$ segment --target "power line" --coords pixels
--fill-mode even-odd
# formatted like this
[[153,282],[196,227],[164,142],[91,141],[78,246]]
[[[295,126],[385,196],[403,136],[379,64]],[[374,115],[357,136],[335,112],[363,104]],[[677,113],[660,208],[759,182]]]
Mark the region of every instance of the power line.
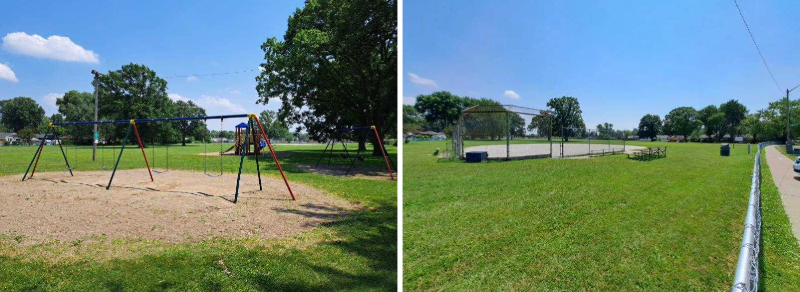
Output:
[[233,71],[214,73],[192,74],[181,74],[171,75],[163,77],[161,77],[165,79],[174,78],[179,78],[200,77],[217,76],[226,75],[239,74],[253,72],[260,71],[260,69],[252,69],[250,70],[243,70]]
[[734,2],[743,22],[748,32],[755,47],[756,48],[761,59],[768,72],[779,91],[783,92],[783,91],[779,85],[767,64],[767,63],[757,44],[751,31],[746,21],[736,0],[734,0]]

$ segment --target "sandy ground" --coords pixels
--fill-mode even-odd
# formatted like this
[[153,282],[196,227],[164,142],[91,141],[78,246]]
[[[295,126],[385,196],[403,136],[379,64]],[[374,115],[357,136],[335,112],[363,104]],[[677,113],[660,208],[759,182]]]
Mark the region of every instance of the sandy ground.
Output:
[[[603,149],[619,151],[623,149],[623,145],[610,145],[601,143],[588,145],[590,144],[568,143],[564,145],[564,151],[566,156],[587,154],[591,151],[599,151]],[[510,153],[510,157],[520,157],[536,155],[550,155],[550,144],[540,143],[538,144],[511,144]],[[491,145],[475,146],[465,148],[465,152],[476,151],[487,151],[489,158],[505,158],[507,155],[506,145]],[[561,151],[559,143],[552,143],[552,152],[554,157],[558,157]],[[645,147],[627,145],[624,150],[629,153],[636,149],[642,149]]]
[[21,244],[25,245],[50,242],[54,240],[67,241],[80,240],[86,242],[117,239],[154,239],[170,242],[191,242],[218,237],[247,237],[272,238],[290,235],[311,229],[323,223],[340,219],[358,207],[345,200],[304,185],[292,183],[292,188],[298,200],[293,202],[282,180],[262,176],[263,191],[259,191],[257,177],[253,175],[242,175],[238,204],[232,203],[236,185],[236,174],[210,177],[200,173],[181,171],[171,171],[154,175],[156,182],[151,182],[145,169],[118,171],[110,190],[104,189],[110,177],[110,172],[76,172],[74,178],[63,172],[36,173],[34,178],[21,183],[19,175],[0,177],[0,183],[5,186],[0,191],[0,234],[23,237]]
[[766,148],[766,159],[770,169],[775,183],[779,190],[784,208],[789,218],[792,227],[792,231],[796,239],[800,242],[800,174],[793,172],[793,161],[774,148],[779,146],[770,146]]

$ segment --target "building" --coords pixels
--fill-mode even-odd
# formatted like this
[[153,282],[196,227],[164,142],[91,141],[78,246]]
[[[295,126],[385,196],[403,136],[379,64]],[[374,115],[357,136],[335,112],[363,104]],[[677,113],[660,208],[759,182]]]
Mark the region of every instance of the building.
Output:
[[15,143],[19,141],[19,139],[16,134],[17,133],[0,133],[0,144],[5,145],[9,145]]

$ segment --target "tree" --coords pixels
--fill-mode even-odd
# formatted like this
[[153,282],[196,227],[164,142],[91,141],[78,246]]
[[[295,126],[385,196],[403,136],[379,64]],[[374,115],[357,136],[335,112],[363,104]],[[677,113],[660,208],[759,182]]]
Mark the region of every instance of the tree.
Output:
[[697,118],[698,114],[694,108],[690,107],[679,107],[674,109],[669,114],[665,115],[664,126],[668,135],[683,135],[684,139],[688,139],[692,132],[699,127],[701,123]]
[[751,114],[747,115],[747,116],[740,126],[740,132],[750,136],[752,143],[757,143],[761,140],[758,139],[765,136],[766,128],[765,121],[762,119],[766,117],[765,110],[759,110],[755,113]]
[[18,137],[30,145],[31,145],[32,138],[36,135],[37,131],[35,128],[23,128],[25,129],[20,129],[17,134]]
[[[99,112],[102,119],[136,119],[169,117],[175,115],[175,106],[167,94],[167,82],[146,66],[135,64],[123,65],[120,70],[110,71],[99,78]],[[177,132],[173,123],[143,123],[137,124],[140,134],[149,133],[152,139],[157,139],[162,143],[176,140]],[[127,130],[128,124],[114,125],[111,136],[123,138]],[[141,137],[146,141],[147,137]],[[136,139],[130,139],[133,143]]]
[[571,135],[575,130],[571,128],[584,128],[585,126],[582,116],[582,112],[577,98],[569,96],[562,96],[564,97],[550,99],[547,104],[552,113],[554,126],[553,130],[560,134],[563,128],[563,138],[568,142]]
[[5,101],[2,106],[2,115],[0,119],[2,123],[13,131],[17,132],[23,129],[28,128],[35,129],[39,127],[45,116],[45,111],[36,101],[28,97],[18,97]]
[[423,117],[415,107],[410,105],[403,105],[403,131],[404,133],[417,131],[421,129],[424,125],[425,121]]
[[[177,121],[177,128],[181,135],[181,142],[182,146],[186,146],[186,137],[190,136],[198,140],[201,139],[205,140],[206,134],[206,125],[205,121],[199,120],[195,120],[187,121]],[[184,101],[176,101],[175,107],[178,117],[186,117],[205,116],[206,114],[205,110],[191,101],[186,102]]]
[[549,142],[551,140],[553,132],[552,133],[553,127],[552,118],[548,112],[544,112],[543,114],[534,116],[531,120],[531,122],[528,126],[528,131],[536,131],[536,135],[540,137],[547,137]]
[[660,116],[651,114],[647,114],[641,118],[638,129],[636,130],[638,137],[643,138],[655,139],[658,134],[661,130],[662,126],[662,122]]
[[279,120],[277,112],[269,110],[265,110],[260,113],[260,120],[267,134],[270,139],[279,140],[289,140],[293,138],[293,136],[288,126]]
[[702,123],[703,127],[703,131],[705,135],[712,139],[721,139],[723,131],[724,125],[724,114],[714,105],[709,105],[698,111],[698,120]]
[[747,113],[747,110],[745,106],[737,101],[732,99],[725,103],[720,106],[720,112],[724,113],[725,121],[725,128],[730,136],[731,142],[734,142],[734,139],[739,129],[739,126],[746,117]]
[[[302,125],[314,140],[325,140],[336,134],[337,128],[374,125],[381,135],[390,135],[396,131],[397,65],[397,2],[389,0],[362,0],[346,1],[324,0],[308,0],[302,9],[297,9],[288,21],[288,26],[283,42],[271,37],[260,47],[265,53],[265,62],[261,64],[262,72],[256,79],[259,96],[258,102],[266,104],[273,98],[278,98],[282,105],[278,113],[279,118],[287,123]],[[373,146],[373,155],[382,155],[377,139],[369,135],[369,139]],[[361,149],[365,142],[359,141]]]
[[[56,104],[58,107],[58,112],[63,116],[65,121],[71,122],[84,121],[90,121],[94,119],[94,95],[91,93],[73,90],[64,94],[63,97],[56,99]],[[65,128],[68,134],[72,136],[74,142],[81,144],[91,144],[93,137],[93,128],[90,126],[69,126]]]
[[417,96],[415,106],[416,110],[423,116],[430,130],[441,131],[450,126],[456,124],[465,106],[466,101],[471,103],[470,98],[463,98],[446,91],[440,91],[425,95],[421,95]]

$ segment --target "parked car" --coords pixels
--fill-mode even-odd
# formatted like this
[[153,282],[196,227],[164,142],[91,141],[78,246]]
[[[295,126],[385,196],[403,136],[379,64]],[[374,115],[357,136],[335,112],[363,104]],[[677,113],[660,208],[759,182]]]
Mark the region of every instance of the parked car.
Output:
[[793,165],[793,168],[795,172],[800,173],[800,157],[797,157]]

